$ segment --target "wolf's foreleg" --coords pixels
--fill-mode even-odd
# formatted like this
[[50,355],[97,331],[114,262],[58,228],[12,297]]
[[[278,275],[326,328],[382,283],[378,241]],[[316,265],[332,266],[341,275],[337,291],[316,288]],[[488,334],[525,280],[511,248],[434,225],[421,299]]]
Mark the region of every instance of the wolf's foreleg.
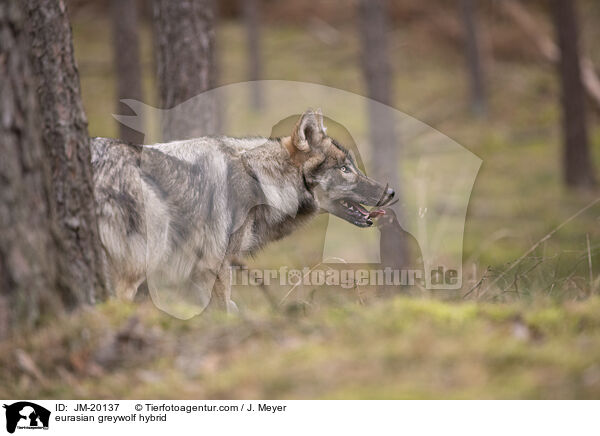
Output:
[[237,305],[231,300],[231,275],[230,264],[228,261],[224,261],[218,274],[213,287],[211,300],[211,304],[213,304],[219,309],[229,313],[237,313],[238,311]]

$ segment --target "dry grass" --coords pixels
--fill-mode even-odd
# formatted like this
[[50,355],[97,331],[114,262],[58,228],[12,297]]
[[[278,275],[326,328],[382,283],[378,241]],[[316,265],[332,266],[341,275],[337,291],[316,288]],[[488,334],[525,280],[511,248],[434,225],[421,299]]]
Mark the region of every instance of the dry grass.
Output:
[[214,313],[185,323],[157,312],[151,305],[124,305],[113,302],[60,321],[48,323],[45,328],[1,346],[0,396],[36,398],[429,398],[598,398],[600,390],[600,301],[597,297],[581,302],[559,304],[540,299],[533,304],[450,303],[412,298],[395,298],[363,307],[349,302],[338,307],[324,306],[307,315],[249,315],[229,319]]

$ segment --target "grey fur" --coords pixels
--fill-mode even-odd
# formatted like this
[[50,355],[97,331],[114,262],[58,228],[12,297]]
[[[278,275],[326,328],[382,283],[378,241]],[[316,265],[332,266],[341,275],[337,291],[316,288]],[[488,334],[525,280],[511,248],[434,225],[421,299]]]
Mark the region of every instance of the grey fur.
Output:
[[286,236],[322,210],[331,212],[359,226],[369,226],[370,219],[341,205],[343,200],[370,205],[387,202],[394,195],[361,173],[345,149],[326,135],[321,112],[308,111],[300,119],[290,137],[280,138],[252,138],[206,137],[141,147],[123,143],[115,139],[92,138],[92,160],[101,240],[107,255],[107,264],[114,291],[121,298],[132,299],[141,283],[148,277],[155,277],[154,287],[183,287],[199,295],[203,307],[212,298],[215,304],[225,310],[235,310],[235,305],[230,299],[229,268],[232,259],[254,253],[268,243]]

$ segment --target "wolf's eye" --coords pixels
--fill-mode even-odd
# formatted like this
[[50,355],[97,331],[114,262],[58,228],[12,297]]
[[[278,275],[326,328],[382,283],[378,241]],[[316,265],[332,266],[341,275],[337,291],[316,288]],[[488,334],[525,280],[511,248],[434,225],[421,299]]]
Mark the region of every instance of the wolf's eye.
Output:
[[347,173],[349,172],[349,168],[346,166],[342,166],[340,169],[342,172]]

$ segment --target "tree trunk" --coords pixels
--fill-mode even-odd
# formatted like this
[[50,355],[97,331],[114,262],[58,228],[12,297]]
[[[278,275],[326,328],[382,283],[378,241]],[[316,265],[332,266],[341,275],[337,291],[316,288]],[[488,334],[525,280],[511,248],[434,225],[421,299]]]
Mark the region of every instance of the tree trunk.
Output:
[[362,38],[362,68],[366,83],[368,98],[374,101],[369,107],[369,133],[372,146],[377,148],[373,153],[372,166],[376,176],[380,181],[389,182],[392,187],[397,188],[397,169],[396,164],[398,160],[397,144],[398,140],[393,121],[391,111],[379,104],[390,105],[392,101],[392,84],[391,67],[387,47],[388,20],[385,0],[359,0],[360,31]]
[[[170,109],[214,87],[215,83],[215,47],[213,23],[214,19],[214,7],[213,0],[154,0],[154,30],[157,70],[158,93],[161,106],[165,109]],[[218,125],[218,113],[215,100],[204,98],[196,98],[191,102],[186,103],[185,111],[170,111],[170,115],[163,120],[163,139],[167,140],[194,137],[215,133]]]
[[[136,0],[111,0],[111,10],[113,30],[113,46],[117,83],[117,99],[131,99],[142,101],[143,97],[142,88],[142,80],[138,33],[138,6]],[[122,140],[138,144],[142,144],[144,140],[144,134],[119,123],[119,135]],[[117,105],[117,113],[125,115],[136,115],[129,107],[119,101]],[[136,114],[143,117],[143,113]]]
[[[243,0],[244,19],[246,30],[246,36],[248,44],[247,54],[248,58],[248,81],[256,81],[260,79],[261,73],[260,35],[260,0]],[[259,82],[255,82],[251,84],[251,98],[252,108],[261,109],[264,103],[263,99],[262,90]]]
[[461,0],[461,9],[465,32],[465,47],[467,68],[469,77],[471,108],[472,112],[478,116],[483,116],[486,112],[487,106],[483,73],[481,58],[481,52],[474,0]]
[[[374,172],[373,177],[380,182],[387,183],[396,191],[396,195],[401,196],[398,174],[399,155],[398,151],[399,145],[398,133],[395,129],[392,109],[379,104],[390,105],[392,101],[392,77],[389,57],[387,36],[388,30],[387,2],[383,0],[359,0],[358,7],[360,32],[362,40],[362,54],[361,63],[367,87],[367,95],[371,100],[368,105],[369,117],[369,133],[372,150],[372,158],[371,165]],[[392,268],[401,268],[407,265],[407,251],[404,237],[400,233],[401,229],[396,219],[393,224],[380,227],[381,234],[380,239],[388,242],[380,246],[381,263]]]
[[585,100],[578,49],[578,27],[574,0],[552,0],[552,6],[556,31],[560,53],[560,59],[558,65],[558,71],[560,75],[564,149],[563,154],[563,168],[565,181],[568,186],[579,187],[588,187],[595,184],[593,168],[591,163],[587,127]]
[[58,276],[57,290],[67,308],[71,308],[83,303],[91,303],[106,297],[106,292],[102,261],[102,250],[99,238],[95,208],[89,140],[87,130],[87,121],[82,105],[78,73],[74,58],[71,31],[63,0],[26,0],[29,13],[28,26],[30,31],[33,74],[36,79],[43,130],[42,141],[49,159],[52,173],[51,212],[59,230],[56,236],[57,252],[56,256]]
[[[530,12],[517,0],[502,0],[499,5],[506,16],[515,24],[528,40],[532,42],[544,59],[553,64],[558,64],[560,57],[560,51],[554,40],[543,32],[540,32],[541,24],[534,14]],[[588,57],[580,56],[580,65],[582,76],[583,85],[587,95],[592,101],[596,110],[600,112],[600,79],[591,60]]]
[[0,125],[0,244],[0,338],[6,336],[9,328],[17,323],[31,324],[42,314],[50,313],[59,306],[52,293],[56,275],[52,260],[56,253],[49,216],[50,206],[50,173],[42,140],[36,90],[29,54],[28,36],[25,27],[27,16],[21,0],[5,0],[0,3],[0,101],[2,105],[2,121]]

